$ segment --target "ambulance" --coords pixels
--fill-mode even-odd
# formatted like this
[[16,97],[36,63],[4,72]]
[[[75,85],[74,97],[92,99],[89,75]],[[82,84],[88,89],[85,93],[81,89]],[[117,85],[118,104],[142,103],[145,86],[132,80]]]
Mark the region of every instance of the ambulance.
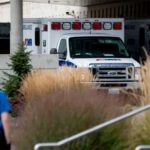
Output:
[[59,58],[59,66],[68,66],[76,68],[87,68],[92,72],[93,76],[93,83],[101,88],[115,87],[120,88],[139,88],[140,72],[140,64],[132,58],[130,56],[124,44],[124,19],[120,18],[96,18],[78,19],[70,18],[64,19],[58,18],[46,19],[41,18],[37,19],[24,19],[23,30],[24,38],[24,42],[27,48],[27,50],[32,51],[32,54],[46,54],[48,55],[53,54],[57,54]]

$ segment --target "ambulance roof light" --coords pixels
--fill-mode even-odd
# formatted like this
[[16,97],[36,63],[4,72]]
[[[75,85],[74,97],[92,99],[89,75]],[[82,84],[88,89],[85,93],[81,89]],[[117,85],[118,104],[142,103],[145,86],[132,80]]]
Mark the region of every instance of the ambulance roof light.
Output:
[[51,29],[56,30],[60,30],[61,28],[61,23],[59,22],[52,22],[51,27]]
[[104,22],[103,25],[104,30],[111,30],[112,28],[112,23],[110,22]]
[[93,22],[93,30],[101,30],[102,28],[102,23],[100,22]]
[[91,23],[89,22],[83,22],[82,28],[85,30],[90,30],[91,28]]
[[114,30],[121,30],[122,28],[122,23],[120,22],[114,22],[113,27]]
[[80,30],[81,28],[81,22],[73,22],[72,25],[72,29],[76,30]]
[[62,25],[62,29],[65,30],[70,30],[71,28],[71,23],[69,22],[64,22]]
[[43,31],[48,31],[48,25],[47,24],[43,24]]

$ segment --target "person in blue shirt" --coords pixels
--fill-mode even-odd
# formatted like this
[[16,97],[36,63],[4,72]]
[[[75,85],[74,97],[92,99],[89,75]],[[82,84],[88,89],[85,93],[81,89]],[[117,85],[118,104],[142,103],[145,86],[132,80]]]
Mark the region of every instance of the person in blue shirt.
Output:
[[0,150],[10,150],[10,118],[11,106],[8,99],[7,95],[2,91],[0,91]]

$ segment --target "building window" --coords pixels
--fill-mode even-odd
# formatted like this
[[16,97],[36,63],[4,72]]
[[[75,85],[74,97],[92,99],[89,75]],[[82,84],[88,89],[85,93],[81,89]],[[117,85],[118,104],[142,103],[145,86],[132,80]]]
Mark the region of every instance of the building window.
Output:
[[136,18],[137,14],[137,4],[134,4],[134,18]]
[[116,15],[116,8],[114,8],[114,14],[113,16],[115,19]]
[[131,3],[129,11],[130,17],[131,19],[133,15],[133,5]]
[[94,17],[96,18],[97,17],[96,14],[96,9],[94,12]]
[[91,17],[91,12],[89,10],[87,13],[87,17],[91,18],[89,17]]
[[93,15],[93,11],[91,9],[91,15],[90,13],[92,19]]
[[118,5],[118,16],[116,17],[120,17],[120,7]]
[[83,17],[86,18],[87,16],[87,12],[85,10],[83,13]]
[[110,11],[109,14],[110,12],[109,16],[112,17],[112,8],[110,8]]
[[124,17],[124,6],[121,7],[121,12],[120,16],[123,17]]
[[102,9],[102,17],[104,17],[104,9]]
[[126,11],[125,9],[126,14],[125,12],[126,18],[128,18],[128,11],[129,13],[128,5],[126,5]]
[[138,17],[141,18],[142,14],[142,3],[139,3],[139,8],[138,13]]
[[148,1],[146,2],[145,13],[145,17],[148,18],[149,16],[149,8],[150,2]]
[[150,7],[149,8],[150,4],[150,1],[147,1],[147,13],[149,17],[149,11],[148,10]]
[[99,8],[98,12],[98,16],[100,19],[101,15],[100,13],[101,13]]
[[107,18],[108,16],[108,8],[105,9],[106,13],[105,17]]
[[141,16],[143,19],[144,15],[144,11],[145,7],[144,9],[144,3],[141,3]]

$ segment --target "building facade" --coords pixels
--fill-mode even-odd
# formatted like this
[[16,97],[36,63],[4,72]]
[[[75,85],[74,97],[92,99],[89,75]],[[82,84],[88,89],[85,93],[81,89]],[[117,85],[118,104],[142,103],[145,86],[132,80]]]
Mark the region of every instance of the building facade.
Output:
[[110,17],[115,18],[122,17],[126,19],[149,19],[150,17],[149,8],[150,10],[150,0],[116,0],[106,0],[108,1],[103,1],[103,2],[88,6],[88,17],[96,18],[100,18],[105,17],[105,18]]
[[[114,18],[122,17],[126,19],[149,19],[150,17],[149,8],[150,10],[150,0],[99,0],[86,0],[82,1],[81,5],[80,6],[73,6],[73,0],[72,1],[72,6],[71,4],[65,5],[60,4],[60,5],[52,3],[45,2],[41,3],[37,2],[34,0],[26,0],[23,4],[23,13],[24,18],[64,18],[68,17],[87,18],[85,17],[94,18],[105,18],[109,17]],[[10,20],[10,1],[8,0],[0,0],[0,13],[1,17],[0,18],[0,22],[9,22]],[[70,15],[66,14],[67,11]],[[78,4],[79,5],[79,2],[77,2]]]
[[[28,2],[24,2],[23,5],[23,17],[26,18],[66,18],[70,17],[83,18],[87,17],[87,7],[76,6],[62,5],[58,5],[46,3],[42,3]],[[0,3],[0,22],[10,22],[10,2],[5,3],[1,3],[1,0]]]
[[[138,34],[135,39],[128,39],[129,35],[127,36],[126,32],[125,31],[126,42],[129,46],[129,50],[130,48],[133,54],[134,53],[136,48],[137,52],[133,55],[138,56],[137,53],[140,55],[139,49],[140,48],[134,47],[138,45],[134,43],[140,43],[141,39],[145,39],[143,43],[138,46],[142,47],[140,46],[145,46],[149,52],[150,54],[150,22],[149,24],[150,16],[149,10],[150,8],[150,0],[62,0],[56,4],[55,5],[56,1],[52,0],[51,1],[47,0],[24,0],[23,5],[23,17],[26,18],[68,18],[66,17],[84,18],[125,18],[125,21],[138,20],[142,19],[143,21],[138,26],[138,30],[135,32],[138,33]],[[0,23],[5,22],[10,22],[10,0],[0,0]],[[4,45],[0,45],[0,47],[4,47],[4,51],[1,50],[0,54],[5,53],[9,53],[10,51],[6,51],[5,46],[7,45],[9,48],[9,45],[5,44],[5,42],[0,42]],[[5,35],[0,33],[0,40],[4,39],[8,41],[9,40],[9,36],[2,36]],[[137,42],[132,42],[132,47],[134,48],[131,48],[131,41],[135,41]],[[131,36],[131,32],[129,31],[129,32]],[[136,28],[137,30],[137,27],[133,27]],[[127,31],[127,29],[124,30]],[[146,19],[147,21],[144,20]],[[135,37],[135,33],[134,36]]]

